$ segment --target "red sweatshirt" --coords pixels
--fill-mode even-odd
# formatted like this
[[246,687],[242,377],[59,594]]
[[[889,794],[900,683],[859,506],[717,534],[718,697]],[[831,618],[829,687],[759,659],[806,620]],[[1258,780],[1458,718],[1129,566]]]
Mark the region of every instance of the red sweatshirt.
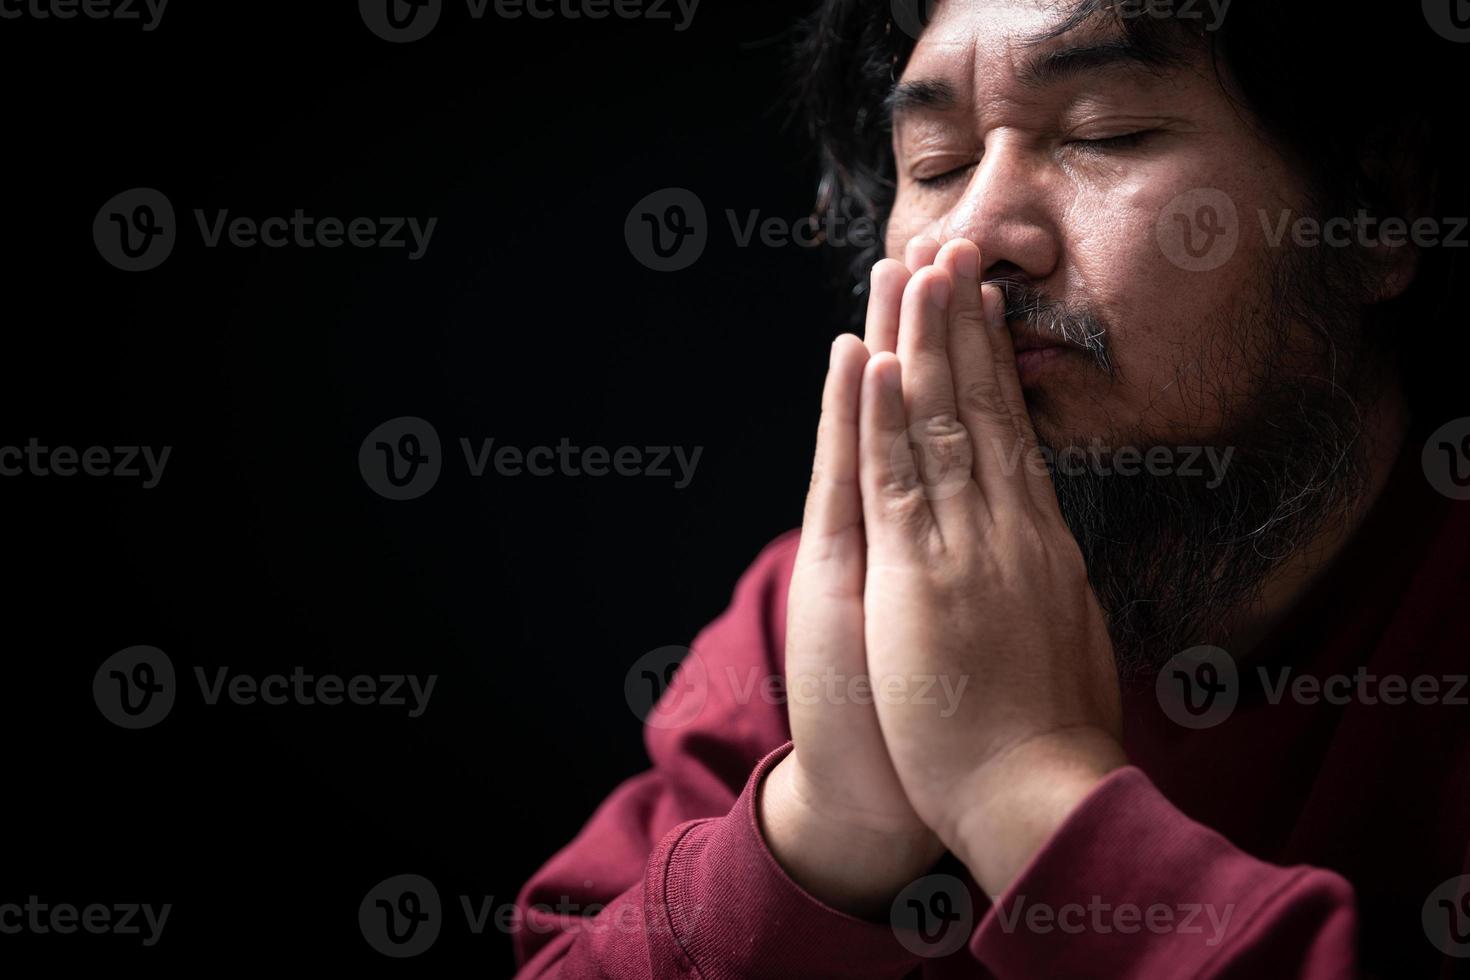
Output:
[[793,531],[769,545],[740,580],[728,609],[691,646],[703,674],[687,660],[644,730],[652,769],[619,785],[582,830],[520,892],[523,927],[515,936],[522,977],[729,978],[1344,977],[1470,975],[1470,866],[1470,697],[1466,613],[1470,504],[1452,503],[1427,485],[1416,448],[1404,455],[1384,495],[1344,553],[1265,643],[1239,664],[1232,694],[1222,694],[1206,728],[1176,723],[1153,684],[1125,693],[1125,748],[1132,764],[1107,776],[1060,827],[1006,892],[991,903],[952,856],[896,903],[894,921],[862,921],[827,907],[788,879],[763,842],[755,805],[763,776],[790,748],[784,702],[762,678],[782,677],[786,598],[797,538]]

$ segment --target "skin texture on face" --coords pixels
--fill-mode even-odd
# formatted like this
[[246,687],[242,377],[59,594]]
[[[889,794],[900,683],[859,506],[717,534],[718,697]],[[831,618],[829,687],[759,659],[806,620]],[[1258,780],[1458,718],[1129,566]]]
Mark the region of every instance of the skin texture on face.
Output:
[[[1361,330],[1365,308],[1404,289],[1413,265],[1407,249],[1392,257],[1355,249],[1301,247],[1270,235],[1282,219],[1334,208],[1309,192],[1306,172],[1266,138],[1203,48],[1182,38],[1166,52],[1133,39],[1114,21],[1097,17],[1055,38],[1040,40],[1068,10],[1033,0],[945,0],[935,12],[889,98],[897,185],[884,248],[914,270],[933,261],[938,242],[967,238],[980,248],[982,278],[1005,284],[1008,325],[1018,351],[1050,333],[1052,349],[1015,356],[1028,413],[1041,444],[1063,459],[1071,448],[1098,447],[1116,453],[1208,447],[1230,462],[1209,484],[1181,468],[1121,478],[1098,465],[1053,475],[1063,514],[1083,551],[1091,580],[1106,612],[1121,672],[1139,675],[1193,643],[1252,642],[1336,554],[1381,488],[1403,435],[1403,394]],[[1193,247],[1206,219],[1227,225],[1234,239],[1202,263]]]
[[[1272,304],[1270,270],[1282,262],[1282,248],[1269,244],[1257,214],[1302,213],[1305,190],[1289,163],[1259,134],[1238,102],[1231,101],[1202,48],[1179,65],[1144,65],[1117,51],[1125,35],[1115,26],[1100,22],[1037,45],[1033,40],[1059,19],[1055,4],[949,0],[938,7],[904,70],[893,106],[897,189],[885,245],[889,257],[901,258],[911,237],[969,238],[981,248],[985,277],[1022,281],[1069,309],[1085,311],[1103,326],[1112,376],[1080,351],[1069,351],[1022,372],[1035,424],[1043,440],[1054,445],[1102,437],[1118,443],[1182,445],[1207,441],[1233,427],[1261,381],[1256,352],[1310,351],[1307,334],[1268,330],[1260,313]],[[1208,272],[1186,267],[1168,255],[1157,226],[1174,201],[1201,188],[1224,193],[1235,206],[1238,242],[1228,261]]]

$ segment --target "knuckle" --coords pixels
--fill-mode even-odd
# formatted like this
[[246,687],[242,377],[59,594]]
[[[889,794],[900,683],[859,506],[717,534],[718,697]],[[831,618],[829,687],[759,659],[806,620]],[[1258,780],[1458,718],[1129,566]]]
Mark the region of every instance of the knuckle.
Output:
[[962,439],[968,441],[968,433],[957,414],[946,411],[942,411],[922,421],[913,428],[911,435],[924,442],[944,442]]
[[983,378],[969,381],[964,384],[960,392],[961,403],[966,410],[977,413],[999,414],[1003,411],[1004,402],[1001,387],[993,378]]
[[924,521],[927,510],[927,502],[919,486],[913,483],[897,479],[893,479],[884,484],[880,492],[880,497],[882,512],[885,519],[898,527],[908,529],[920,526]]
[[953,326],[968,330],[980,330],[985,328],[986,322],[982,310],[977,306],[963,306],[955,309],[952,315]]

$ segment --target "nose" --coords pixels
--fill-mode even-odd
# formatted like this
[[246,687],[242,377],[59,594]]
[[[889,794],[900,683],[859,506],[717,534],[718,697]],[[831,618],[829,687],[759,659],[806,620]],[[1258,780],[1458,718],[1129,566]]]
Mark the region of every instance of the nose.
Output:
[[998,133],[988,137],[981,158],[963,192],[939,221],[940,242],[962,237],[975,242],[981,253],[984,279],[1007,278],[1039,283],[1055,273],[1062,254],[1059,211],[1053,202],[1061,189],[1062,176],[1026,150],[1019,141]]

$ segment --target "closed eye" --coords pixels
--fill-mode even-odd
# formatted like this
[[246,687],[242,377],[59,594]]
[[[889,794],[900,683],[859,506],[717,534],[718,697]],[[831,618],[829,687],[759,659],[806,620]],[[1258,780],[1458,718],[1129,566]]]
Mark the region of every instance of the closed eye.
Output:
[[1135,147],[1157,132],[1157,130],[1141,130],[1134,132],[1098,139],[1082,139],[1068,141],[1067,145],[1077,147],[1088,152],[1114,150]]
[[914,178],[915,183],[927,188],[941,188],[956,182],[976,167],[976,163],[970,163],[936,175],[922,178],[918,177]]

